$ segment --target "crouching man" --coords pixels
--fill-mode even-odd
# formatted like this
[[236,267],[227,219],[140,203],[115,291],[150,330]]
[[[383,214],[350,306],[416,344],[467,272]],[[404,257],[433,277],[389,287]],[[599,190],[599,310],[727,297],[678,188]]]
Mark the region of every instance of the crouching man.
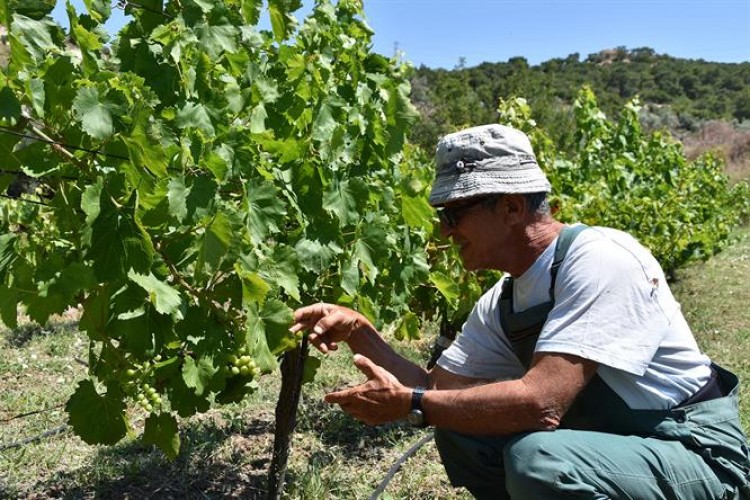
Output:
[[413,424],[435,426],[435,440],[452,485],[465,487],[478,498],[544,499],[549,498],[717,499],[750,498],[750,459],[747,441],[738,421],[738,379],[701,353],[659,266],[650,253],[628,234],[609,228],[562,224],[552,217],[546,197],[552,187],[537,163],[527,136],[519,131],[500,125],[487,125],[449,134],[437,146],[437,176],[429,199],[439,212],[442,234],[458,245],[466,270],[496,269],[508,274],[479,299],[458,337],[429,371],[399,356],[361,313],[332,304],[316,304],[296,310],[293,331],[308,330],[311,342],[325,354],[345,341],[355,354],[354,363],[369,379],[362,385],[326,395],[326,400],[370,425],[408,418]]

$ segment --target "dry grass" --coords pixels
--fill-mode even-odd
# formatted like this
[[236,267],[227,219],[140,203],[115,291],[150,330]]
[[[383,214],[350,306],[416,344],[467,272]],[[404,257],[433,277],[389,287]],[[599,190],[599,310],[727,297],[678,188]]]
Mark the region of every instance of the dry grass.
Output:
[[707,151],[718,151],[725,161],[726,165],[726,172],[732,181],[737,181],[750,178],[750,130],[738,128],[727,122],[714,120],[705,122],[697,133],[687,136],[683,141],[686,155],[690,160]]
[[[177,499],[234,498],[262,499],[266,497],[266,475],[271,459],[275,402],[279,388],[277,378],[266,376],[260,390],[241,403],[216,409],[181,422],[182,451],[174,462],[167,461],[162,453],[131,435],[113,447],[88,446],[68,430],[26,445],[0,451],[0,498],[71,499],[108,498],[173,498]],[[336,387],[361,380],[345,351],[325,359],[316,383],[305,387],[289,465],[285,498],[368,498],[401,454],[428,431],[416,430],[401,424],[373,428],[364,426],[322,401],[322,395]],[[75,328],[75,322],[61,321],[45,329],[26,324],[14,331],[0,331],[0,447],[66,424],[67,416],[61,406],[72,392],[76,381],[85,376],[86,367],[76,360],[86,356],[87,341]],[[383,498],[468,498],[467,494],[455,491],[449,486],[432,442],[420,449],[388,486]],[[397,346],[407,355],[416,359],[425,358],[427,343],[417,342]],[[145,414],[134,409],[130,414],[136,434],[140,434]],[[52,410],[11,420],[12,416],[42,409]]]

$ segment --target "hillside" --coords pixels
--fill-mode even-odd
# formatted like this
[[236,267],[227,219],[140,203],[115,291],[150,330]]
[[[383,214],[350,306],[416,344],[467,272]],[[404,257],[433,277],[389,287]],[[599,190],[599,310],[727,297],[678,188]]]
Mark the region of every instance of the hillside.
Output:
[[[658,54],[650,48],[627,49],[620,47],[589,55],[584,59],[577,53],[531,66],[524,57],[514,57],[506,62],[486,63],[473,67],[458,66],[452,70],[416,68],[412,74],[413,100],[423,116],[413,131],[412,140],[431,150],[438,136],[465,125],[496,121],[496,110],[499,99],[517,96],[525,97],[535,110],[537,121],[548,130],[557,130],[556,142],[563,148],[570,144],[572,133],[570,125],[570,105],[577,91],[585,84],[592,87],[604,112],[610,114],[637,95],[643,104],[642,119],[645,126],[655,129],[665,128],[690,145],[691,151],[701,151],[706,147],[731,144],[726,159],[741,166],[736,168],[742,171],[747,163],[750,146],[750,62],[735,64],[683,59]],[[716,122],[733,125],[717,127]]]

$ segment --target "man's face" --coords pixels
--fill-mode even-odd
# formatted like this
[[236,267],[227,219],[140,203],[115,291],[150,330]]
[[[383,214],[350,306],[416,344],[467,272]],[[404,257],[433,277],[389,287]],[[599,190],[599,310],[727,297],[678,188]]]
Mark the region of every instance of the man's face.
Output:
[[468,270],[488,269],[495,268],[498,254],[502,249],[495,244],[501,223],[495,213],[495,208],[501,201],[496,195],[489,197],[479,197],[447,203],[438,209],[441,225],[441,235],[452,240],[459,247],[464,266]]

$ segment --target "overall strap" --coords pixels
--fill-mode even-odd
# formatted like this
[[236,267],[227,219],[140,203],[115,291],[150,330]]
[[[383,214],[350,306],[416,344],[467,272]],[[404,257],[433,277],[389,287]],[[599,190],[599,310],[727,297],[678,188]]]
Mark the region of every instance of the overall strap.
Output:
[[565,226],[558,236],[556,244],[554,257],[550,272],[551,276],[551,283],[549,292],[550,300],[520,312],[513,312],[513,278],[509,276],[503,281],[499,303],[500,323],[514,350],[524,366],[528,369],[532,359],[538,337],[555,302],[554,289],[558,272],[572,243],[581,231],[589,226],[581,224],[574,226]]
[[580,232],[590,227],[582,223],[574,226],[566,225],[560,233],[556,245],[553,263],[552,263],[550,272],[551,274],[551,283],[549,291],[550,300],[554,304],[555,299],[554,290],[558,271],[564,260],[569,248]]

